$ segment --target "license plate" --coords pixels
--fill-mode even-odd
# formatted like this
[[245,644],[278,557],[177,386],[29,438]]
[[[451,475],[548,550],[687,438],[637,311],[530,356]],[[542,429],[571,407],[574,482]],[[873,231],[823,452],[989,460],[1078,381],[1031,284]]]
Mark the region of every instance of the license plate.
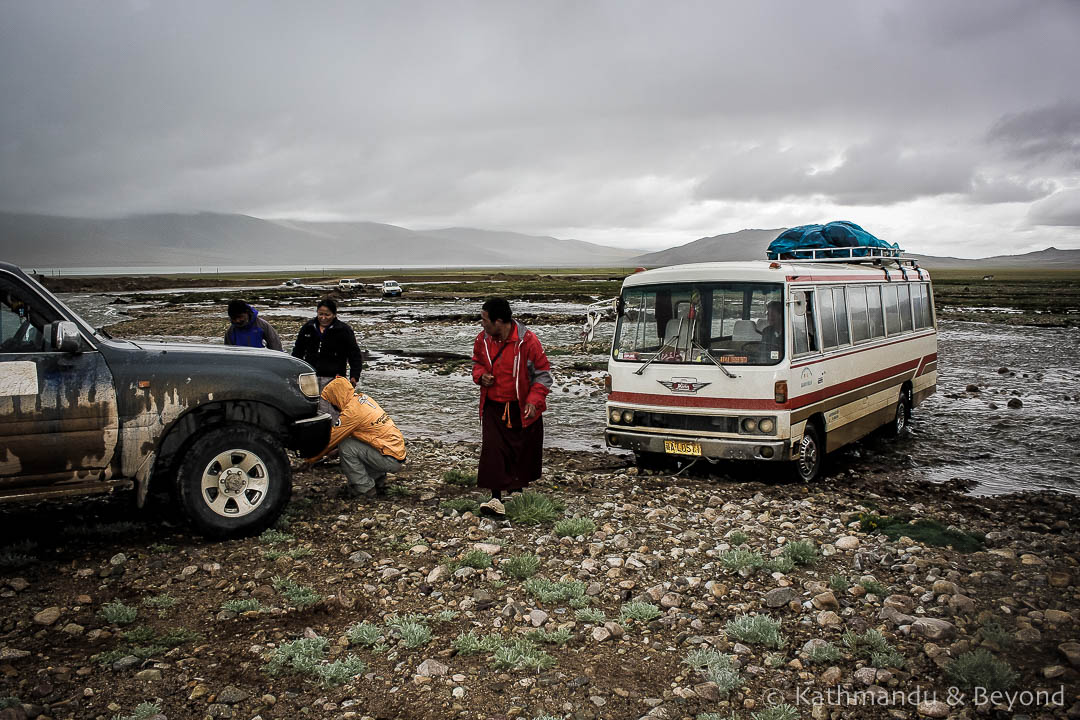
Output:
[[699,456],[702,454],[700,443],[668,440],[664,440],[664,445],[665,453],[672,454]]

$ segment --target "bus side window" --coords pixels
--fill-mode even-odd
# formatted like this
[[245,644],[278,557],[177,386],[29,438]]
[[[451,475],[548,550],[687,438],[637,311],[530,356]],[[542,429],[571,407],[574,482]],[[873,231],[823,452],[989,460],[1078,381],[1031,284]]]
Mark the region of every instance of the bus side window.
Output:
[[883,318],[880,286],[876,285],[867,285],[866,289],[870,334],[872,338],[881,338],[885,336],[885,330]]
[[794,354],[803,354],[818,350],[814,313],[813,291],[796,291],[794,298],[797,303],[802,300],[805,310],[802,314],[794,313],[792,315]]
[[833,302],[835,314],[838,345],[847,345],[851,342],[849,330],[847,307],[845,292],[845,288],[841,287],[837,287],[833,289]]
[[851,286],[849,290],[849,304],[851,315],[853,342],[867,341],[870,337],[866,298],[866,290],[864,286]]

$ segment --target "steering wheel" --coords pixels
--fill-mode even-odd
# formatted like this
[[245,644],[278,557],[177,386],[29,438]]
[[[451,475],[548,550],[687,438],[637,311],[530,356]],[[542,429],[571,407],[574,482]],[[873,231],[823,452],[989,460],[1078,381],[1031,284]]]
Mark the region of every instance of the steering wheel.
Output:
[[743,343],[740,347],[741,351],[746,353],[757,352],[761,345],[761,341],[749,341]]

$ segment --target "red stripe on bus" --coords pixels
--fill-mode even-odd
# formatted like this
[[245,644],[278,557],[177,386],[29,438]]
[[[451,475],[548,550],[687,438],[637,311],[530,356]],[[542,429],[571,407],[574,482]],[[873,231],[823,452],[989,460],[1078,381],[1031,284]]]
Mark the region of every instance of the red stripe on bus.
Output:
[[795,410],[850,391],[859,387],[865,386],[918,367],[920,360],[912,360],[906,362],[823,389],[793,398],[788,402],[785,408]]

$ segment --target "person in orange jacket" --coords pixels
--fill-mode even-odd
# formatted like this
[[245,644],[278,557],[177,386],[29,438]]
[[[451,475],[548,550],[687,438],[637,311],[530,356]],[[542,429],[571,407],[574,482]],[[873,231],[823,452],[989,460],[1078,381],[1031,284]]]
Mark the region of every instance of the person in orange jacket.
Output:
[[370,497],[385,492],[385,480],[387,473],[398,473],[406,461],[406,445],[402,434],[390,417],[373,398],[357,389],[345,378],[338,376],[327,384],[321,396],[340,412],[337,424],[332,430],[328,446],[305,462],[312,464],[335,449],[339,449],[341,466],[347,481],[347,491],[350,495]]

